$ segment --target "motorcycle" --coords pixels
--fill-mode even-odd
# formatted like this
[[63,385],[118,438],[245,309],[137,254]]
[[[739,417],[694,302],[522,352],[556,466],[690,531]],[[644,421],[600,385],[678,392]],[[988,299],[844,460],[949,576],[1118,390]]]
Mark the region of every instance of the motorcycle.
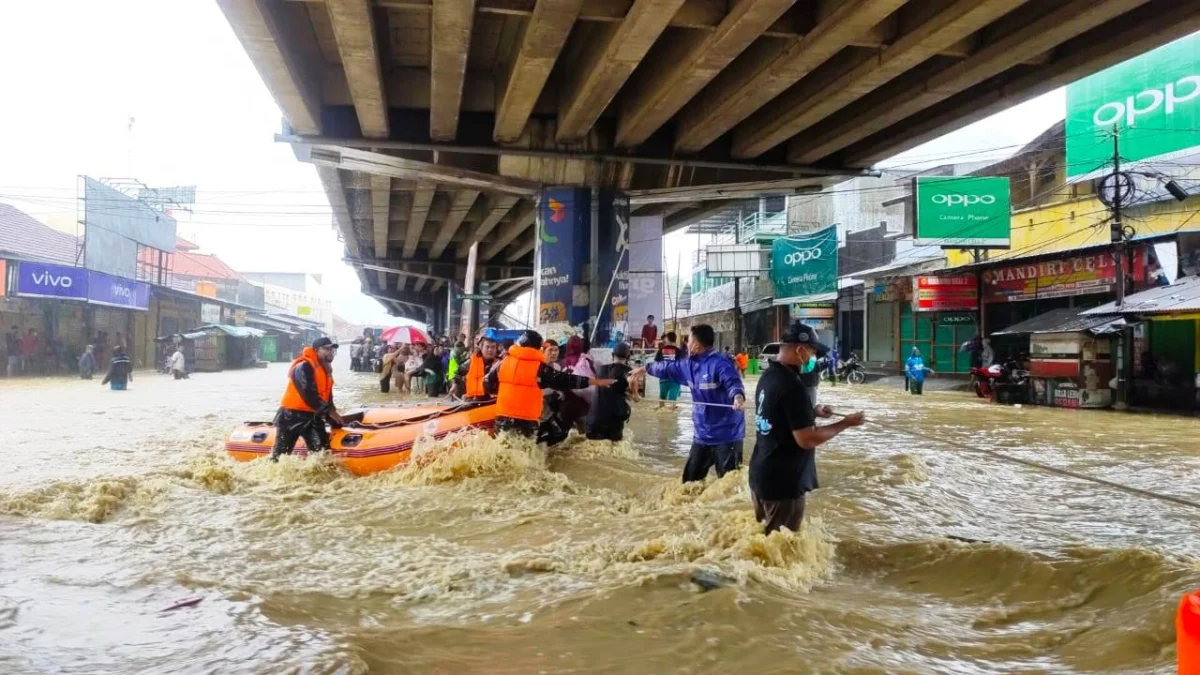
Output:
[[997,385],[1008,384],[1023,387],[1028,384],[1030,372],[1019,368],[1016,360],[1009,360],[1002,364],[994,364],[984,367],[971,367],[970,372],[971,379],[970,386],[979,398],[995,399]]
[[864,367],[855,354],[851,353],[848,359],[839,362],[836,372],[838,378],[852,384],[863,384],[866,380],[866,375]]

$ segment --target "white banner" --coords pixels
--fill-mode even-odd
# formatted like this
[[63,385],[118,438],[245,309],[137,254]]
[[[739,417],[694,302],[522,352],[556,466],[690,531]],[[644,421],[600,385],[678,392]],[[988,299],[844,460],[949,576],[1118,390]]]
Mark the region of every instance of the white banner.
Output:
[[201,322],[206,325],[211,324],[221,324],[221,305],[206,303],[201,303]]
[[629,301],[628,308],[630,337],[635,338],[640,336],[641,327],[649,315],[653,315],[661,336],[664,316],[663,303],[663,290],[664,280],[662,258],[663,216],[659,215],[649,216],[635,216],[630,218],[629,273]]

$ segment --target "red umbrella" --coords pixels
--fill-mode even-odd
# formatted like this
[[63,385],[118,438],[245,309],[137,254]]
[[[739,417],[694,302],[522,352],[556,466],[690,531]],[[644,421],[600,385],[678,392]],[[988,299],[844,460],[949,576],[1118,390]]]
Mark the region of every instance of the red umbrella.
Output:
[[427,335],[421,330],[411,326],[397,326],[383,331],[380,336],[380,340],[385,343],[399,343],[414,344],[423,343],[428,344],[430,341]]

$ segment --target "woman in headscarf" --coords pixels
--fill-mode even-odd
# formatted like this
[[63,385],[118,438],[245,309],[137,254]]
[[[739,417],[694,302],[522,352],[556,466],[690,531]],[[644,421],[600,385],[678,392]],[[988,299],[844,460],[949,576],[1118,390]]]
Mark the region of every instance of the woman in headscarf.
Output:
[[[566,356],[563,360],[563,369],[576,375],[591,378],[597,377],[594,363],[588,353],[589,349],[588,340],[578,335],[569,337],[566,344]],[[568,408],[573,425],[582,433],[586,433],[586,416],[595,404],[595,388],[589,387],[570,392],[575,401],[568,400],[566,404]]]

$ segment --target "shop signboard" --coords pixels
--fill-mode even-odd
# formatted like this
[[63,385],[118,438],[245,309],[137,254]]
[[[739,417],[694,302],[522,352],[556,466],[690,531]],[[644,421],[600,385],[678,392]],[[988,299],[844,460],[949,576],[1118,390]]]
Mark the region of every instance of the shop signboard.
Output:
[[[1112,292],[1116,278],[1115,264],[1111,253],[1106,251],[1069,257],[1061,259],[1006,266],[983,271],[983,294],[985,302],[1010,302]],[[1144,249],[1139,248],[1134,250],[1133,278],[1136,282],[1145,279]]]
[[77,300],[86,300],[88,296],[88,273],[84,268],[62,266],[30,262],[21,262],[18,266],[18,276],[16,294],[20,296]]
[[776,297],[787,298],[834,293],[838,291],[837,229],[836,225],[812,233],[776,239],[772,245],[771,278],[776,290]]
[[146,283],[93,271],[88,271],[87,293],[88,302],[94,304],[138,310],[149,310],[150,287]]
[[922,176],[915,179],[916,228],[914,240],[915,245],[932,245],[955,249],[970,248],[1006,249],[1010,247],[1011,230],[1010,215],[1010,186],[1008,177],[982,176]]
[[537,218],[536,261],[538,279],[537,298],[539,309],[539,323],[565,322],[575,325],[583,322],[587,315],[587,294],[576,294],[576,288],[587,289],[582,273],[586,252],[586,227],[590,205],[590,194],[585,190],[562,188],[544,191],[539,200]]
[[806,322],[813,320],[832,320],[835,316],[835,306],[831,303],[797,303],[792,305],[791,312],[792,318]]
[[914,277],[913,283],[914,289],[913,309],[918,312],[935,311],[972,311],[978,309],[978,294],[977,277],[973,274],[963,274],[946,276],[921,275]]
[[976,323],[976,318],[973,313],[961,312],[945,312],[938,315],[938,321],[939,325],[948,326],[955,326],[972,325]]
[[[1185,37],[1068,85],[1066,96],[1066,163],[1068,179],[1083,180],[1110,171],[1113,151],[1112,134],[1115,127],[1119,132],[1120,153],[1123,161],[1133,163],[1160,160],[1166,168],[1183,157],[1200,153],[1200,93],[1200,37],[1200,33]],[[1140,171],[1155,170],[1142,164]]]
[[221,323],[221,306],[217,304],[205,303],[201,303],[201,322],[206,325],[213,324],[217,324]]
[[906,301],[911,300],[913,288],[912,284],[908,282],[908,278],[892,278],[877,280],[872,289],[872,294],[875,302],[889,302]]

